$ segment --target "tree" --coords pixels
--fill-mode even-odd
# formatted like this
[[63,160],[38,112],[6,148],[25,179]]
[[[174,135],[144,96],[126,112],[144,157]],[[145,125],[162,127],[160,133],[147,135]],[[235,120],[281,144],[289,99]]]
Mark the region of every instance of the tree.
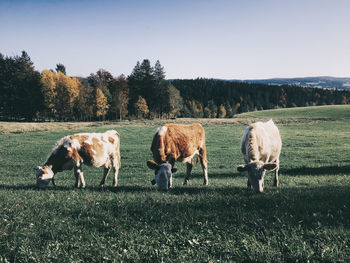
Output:
[[132,72],[128,78],[128,86],[130,90],[130,102],[129,106],[131,113],[136,113],[132,111],[136,108],[131,107],[137,102],[139,96],[143,97],[146,101],[150,111],[161,115],[161,108],[159,104],[160,98],[161,100],[161,95],[168,86],[164,85],[165,79],[164,80],[165,75],[164,70],[159,61],[157,61],[154,69],[148,59],[143,59],[142,63],[138,62],[137,63]]
[[96,90],[99,88],[103,93],[106,96],[108,104],[111,104],[112,96],[113,83],[114,79],[113,75],[107,71],[101,69],[96,72],[96,74],[91,74],[88,78],[88,83]]
[[129,88],[128,88],[126,79],[124,75],[122,75],[115,79],[113,86],[114,90],[112,94],[113,99],[112,100],[112,108],[115,112],[117,118],[118,114],[120,120],[128,114],[129,93]]
[[106,113],[107,115],[107,111],[109,107],[106,96],[104,94],[101,89],[97,88],[96,93],[96,117],[100,118],[101,117],[102,117],[104,121],[105,118]]
[[164,80],[165,80],[165,76],[166,76],[165,74],[164,67],[161,65],[159,60],[157,60],[154,67],[153,75],[156,82],[160,82]]
[[27,120],[32,120],[37,114],[37,113],[43,109],[43,99],[41,91],[40,73],[35,70],[32,62],[28,54],[23,50],[21,56],[5,57],[0,53],[0,117],[7,119],[19,119],[23,118]]
[[221,104],[219,107],[219,112],[218,117],[221,118],[225,118],[226,116],[226,111],[225,106]]
[[56,117],[57,110],[56,105],[57,107],[57,88],[56,90],[57,77],[56,73],[53,72],[48,70],[43,70],[41,74],[42,91],[44,99],[44,103],[46,110],[51,117]]
[[95,98],[94,94],[93,89],[88,83],[81,83],[80,88],[79,96],[76,101],[75,108],[75,112],[79,118],[79,119],[84,121],[89,120],[91,120],[94,116],[94,109],[95,101],[94,103]]
[[76,78],[72,78],[65,75],[61,72],[56,73],[48,70],[44,70],[41,75],[42,92],[44,99],[44,103],[49,114],[55,118],[55,119],[68,120],[74,119],[76,103],[76,101],[79,96],[81,88],[81,82]]
[[64,74],[65,76],[66,74],[66,69],[64,65],[60,63],[59,63],[56,65],[56,69],[55,69],[57,73],[60,72]]
[[138,100],[134,105],[136,116],[139,118],[146,118],[148,115],[149,111],[148,106],[146,101],[143,97],[139,96]]
[[179,91],[172,85],[169,83],[167,83],[167,87],[166,87],[164,95],[160,103],[162,102],[163,103],[162,112],[163,114],[167,114],[169,118],[170,117],[172,118],[178,116],[183,107],[183,100],[181,96]]

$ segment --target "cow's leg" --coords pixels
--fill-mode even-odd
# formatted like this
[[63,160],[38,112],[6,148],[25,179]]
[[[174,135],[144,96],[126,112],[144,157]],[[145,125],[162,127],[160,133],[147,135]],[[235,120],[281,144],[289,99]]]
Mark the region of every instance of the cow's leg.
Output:
[[173,183],[173,179],[171,175],[169,182],[169,188],[172,188]]
[[279,169],[279,161],[277,161],[277,167],[275,171],[274,170],[275,175],[274,180],[274,184],[272,184],[276,187],[278,187],[279,183],[278,173]]
[[54,175],[52,179],[52,183],[55,187],[56,185],[54,179]]
[[208,185],[208,174],[207,163],[206,150],[205,143],[202,148],[199,149],[199,155],[198,155],[200,159],[201,164],[203,171],[204,181],[204,185]]
[[118,183],[118,176],[120,165],[119,161],[114,159],[112,162],[113,166],[114,175],[113,186],[116,187]]
[[247,187],[250,188],[251,188],[251,184],[248,178],[247,183]]
[[202,184],[207,185],[208,185],[208,176],[207,165],[207,161],[206,159],[205,161],[203,157],[200,157],[201,167],[202,165],[204,179],[204,183]]
[[104,167],[104,172],[103,177],[100,183],[100,186],[104,186],[105,182],[111,168],[109,167]]
[[74,172],[76,179],[75,187],[79,188],[81,186],[83,188],[85,188],[85,182],[83,174],[82,166],[81,165],[79,166],[75,166],[74,168]]
[[193,165],[191,160],[191,162],[189,163],[185,163],[187,164],[186,175],[185,179],[183,184],[186,185],[189,183],[189,180]]

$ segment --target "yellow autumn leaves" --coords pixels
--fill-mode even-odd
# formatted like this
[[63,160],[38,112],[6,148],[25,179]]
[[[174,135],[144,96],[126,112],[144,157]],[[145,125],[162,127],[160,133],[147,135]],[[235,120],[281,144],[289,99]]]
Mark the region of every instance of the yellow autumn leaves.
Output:
[[[94,94],[92,101],[88,101],[92,89],[85,85],[77,78],[68,76],[59,71],[58,73],[48,70],[44,70],[41,75],[42,91],[44,99],[44,103],[49,112],[50,115],[56,119],[67,120],[72,118],[70,117],[78,114],[82,115],[83,114],[93,115],[96,117],[102,117],[106,115],[109,107],[106,96],[103,93],[98,87],[96,90],[96,94]],[[83,112],[76,112],[81,111]]]

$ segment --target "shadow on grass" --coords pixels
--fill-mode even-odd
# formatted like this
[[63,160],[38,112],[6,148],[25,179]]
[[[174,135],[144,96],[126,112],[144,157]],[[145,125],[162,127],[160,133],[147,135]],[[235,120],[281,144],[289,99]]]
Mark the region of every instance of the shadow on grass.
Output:
[[[234,169],[232,169],[232,172],[224,172],[220,173],[220,172],[211,173],[209,169],[208,176],[209,180],[209,182],[211,178],[220,179],[233,179],[237,177],[246,177],[247,175],[247,173],[245,172],[241,172],[243,173],[238,172]],[[191,173],[190,179],[191,181],[191,178],[203,178],[203,173],[199,172],[195,172],[197,173]],[[186,174],[184,173],[179,173],[174,175],[175,178],[181,178],[184,180]]]
[[154,192],[162,192],[176,195],[191,194],[189,195],[208,193],[237,192],[242,190],[241,188],[227,187],[213,187],[195,184],[191,186],[190,185],[184,186],[176,186],[172,188],[167,191],[158,191],[156,186],[152,186],[144,185],[145,186],[137,185],[121,185],[116,187],[110,186],[86,186],[84,189],[80,188],[76,188],[73,186],[59,186],[61,185],[52,186],[52,185],[44,189],[40,189],[35,186],[37,185],[8,185],[0,184],[0,190],[6,190],[25,191],[29,190],[40,191],[64,191],[62,192],[71,191],[81,191],[98,192],[102,192],[107,191],[117,193],[123,193]]
[[105,191],[118,192],[148,192],[153,191],[156,189],[151,187],[145,186],[136,185],[134,186],[119,186],[115,187],[111,186],[86,186],[84,189],[80,188],[76,188],[72,185],[73,186],[61,186],[56,183],[56,187],[51,185],[44,189],[40,189],[36,187],[37,186],[33,184],[25,185],[8,185],[0,184],[0,190],[16,190],[20,191],[27,190],[48,191],[70,191],[74,190],[79,191],[79,190],[84,191],[90,191],[101,192]]
[[133,199],[126,203],[104,202],[99,205],[104,212],[96,214],[96,221],[91,227],[96,228],[105,233],[106,229],[102,224],[104,215],[113,215],[114,220],[125,223],[131,230],[134,226],[129,222],[133,222],[139,226],[146,225],[152,229],[161,228],[167,229],[170,227],[174,231],[182,230],[183,225],[178,222],[185,222],[188,228],[199,229],[197,222],[208,228],[241,231],[258,234],[262,229],[273,236],[277,229],[284,229],[285,233],[293,229],[317,229],[321,227],[350,227],[350,186],[338,186],[306,188],[272,188],[259,195],[245,188],[231,187],[227,186],[214,188],[206,187],[195,187],[185,186],[170,190],[167,194]]
[[322,167],[314,167],[316,168],[308,167],[300,167],[288,169],[280,169],[280,173],[285,174],[292,176],[309,175],[332,175],[345,174],[349,174],[350,172],[350,166],[326,166]]

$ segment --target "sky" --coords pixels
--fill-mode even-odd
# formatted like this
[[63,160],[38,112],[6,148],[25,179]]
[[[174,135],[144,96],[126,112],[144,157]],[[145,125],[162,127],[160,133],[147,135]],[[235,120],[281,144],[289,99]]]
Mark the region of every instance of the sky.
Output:
[[346,0],[166,0],[113,0],[92,1],[88,0],[0,0],[0,53],[7,56],[20,55],[23,49],[29,54],[37,70],[54,69],[57,63],[64,64],[68,75],[86,77],[100,69],[107,70],[115,76],[122,74],[129,75],[138,61],[149,59],[153,65],[158,59],[164,68],[168,79],[182,78],[256,79],[317,76],[350,77],[350,1]]

